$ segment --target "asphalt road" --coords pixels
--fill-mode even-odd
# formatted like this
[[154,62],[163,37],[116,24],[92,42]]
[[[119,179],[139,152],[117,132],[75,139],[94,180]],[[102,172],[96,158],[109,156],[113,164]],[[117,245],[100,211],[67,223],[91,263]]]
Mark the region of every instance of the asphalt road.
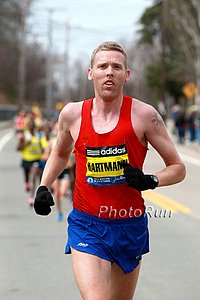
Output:
[[[67,237],[66,230],[67,226],[66,222],[57,223],[55,210],[47,217],[41,217],[36,215],[33,210],[28,207],[26,202],[28,196],[23,189],[22,171],[19,166],[20,162],[20,155],[15,149],[16,141],[11,135],[9,130],[0,130],[0,137],[0,300],[77,300],[81,299],[72,275],[71,257],[64,255],[65,242]],[[151,239],[151,252],[144,257],[136,293],[135,300],[199,300],[200,264],[200,237],[199,233],[200,217],[199,180],[200,168],[199,153],[192,150],[188,147],[178,146],[178,150],[184,157],[187,169],[187,177],[183,183],[170,187],[156,189],[157,195],[165,195],[173,209],[172,215],[160,216],[156,213],[170,207],[160,201],[159,205],[147,199],[145,204],[152,210],[149,214],[149,223]],[[151,171],[161,167],[162,163],[151,148],[145,164],[146,171]],[[66,217],[71,208],[71,203],[66,200],[63,204],[66,210]]]

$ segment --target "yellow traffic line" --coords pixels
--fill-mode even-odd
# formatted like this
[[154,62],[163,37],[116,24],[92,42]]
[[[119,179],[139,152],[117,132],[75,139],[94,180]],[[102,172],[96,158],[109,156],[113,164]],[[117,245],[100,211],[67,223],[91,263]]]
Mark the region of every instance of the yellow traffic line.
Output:
[[179,203],[174,200],[156,192],[152,191],[143,191],[142,194],[143,198],[157,205],[162,208],[167,209],[165,210],[170,210],[175,213],[178,212],[185,213],[183,214],[188,214],[192,211],[190,209],[182,204]]

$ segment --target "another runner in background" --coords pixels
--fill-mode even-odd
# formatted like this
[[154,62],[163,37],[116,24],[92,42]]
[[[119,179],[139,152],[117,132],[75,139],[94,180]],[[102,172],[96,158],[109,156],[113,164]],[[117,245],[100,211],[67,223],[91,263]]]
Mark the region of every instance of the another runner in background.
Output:
[[24,130],[18,131],[17,136],[17,150],[20,151],[22,159],[21,160],[21,166],[23,170],[24,180],[24,187],[26,191],[30,193],[30,196],[28,200],[28,204],[32,206],[33,205],[37,178],[39,180],[41,176],[41,172],[38,167],[39,166],[39,162],[41,159],[43,150],[42,149],[40,140],[35,123],[34,118],[33,118],[31,119],[30,119],[27,125],[28,130]]
[[54,182],[52,186],[53,190],[53,193],[55,201],[57,212],[57,221],[59,222],[63,220],[62,202],[64,198],[67,198],[71,200],[72,194],[71,186],[72,182],[71,174],[73,170],[72,170],[74,166],[74,156],[71,154],[70,158],[66,166],[66,167],[57,178]]

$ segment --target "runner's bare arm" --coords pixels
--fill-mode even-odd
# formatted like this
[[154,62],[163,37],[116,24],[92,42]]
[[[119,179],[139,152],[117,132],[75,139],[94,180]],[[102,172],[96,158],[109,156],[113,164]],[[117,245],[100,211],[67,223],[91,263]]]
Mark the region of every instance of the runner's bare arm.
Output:
[[73,114],[74,109],[74,105],[70,103],[62,110],[59,116],[58,123],[58,131],[56,141],[56,143],[51,152],[44,170],[41,181],[41,185],[48,186],[46,187],[50,188],[52,184],[65,167],[72,151],[74,142],[71,133],[71,128],[73,127],[76,120],[76,115]]
[[145,126],[145,135],[146,139],[160,155],[164,162],[166,167],[159,171],[155,173],[159,180],[159,186],[165,186],[174,184],[179,182],[183,180],[185,176],[185,167],[168,133],[162,118],[158,112],[151,106],[149,106],[145,112],[145,120],[147,120]]

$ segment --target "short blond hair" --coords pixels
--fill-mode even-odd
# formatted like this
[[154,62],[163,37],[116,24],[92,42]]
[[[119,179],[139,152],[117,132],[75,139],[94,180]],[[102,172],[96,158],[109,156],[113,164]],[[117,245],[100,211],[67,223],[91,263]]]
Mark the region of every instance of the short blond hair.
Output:
[[126,67],[127,69],[127,55],[125,51],[117,42],[107,41],[108,42],[104,42],[97,47],[92,53],[91,58],[91,67],[93,67],[95,57],[98,52],[103,51],[117,51],[123,54],[124,56],[125,69]]

